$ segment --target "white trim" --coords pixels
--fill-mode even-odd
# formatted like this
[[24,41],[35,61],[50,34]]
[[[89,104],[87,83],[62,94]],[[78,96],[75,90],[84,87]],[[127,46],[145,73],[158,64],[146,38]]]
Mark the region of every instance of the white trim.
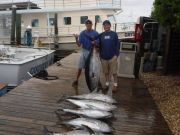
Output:
[[[96,8],[82,8],[76,9],[78,8],[66,9],[35,9],[21,10],[17,10],[17,13],[23,14],[28,13],[49,13],[53,12],[51,13],[58,12],[56,13],[61,12],[62,12],[69,11],[67,12],[81,11],[96,10],[102,10],[100,9],[107,10],[115,10],[113,11],[120,10],[120,11],[123,9],[119,8],[115,8],[109,7],[111,8],[106,7],[102,8],[104,7],[98,7]],[[13,12],[11,11],[1,11],[0,14],[10,14]]]

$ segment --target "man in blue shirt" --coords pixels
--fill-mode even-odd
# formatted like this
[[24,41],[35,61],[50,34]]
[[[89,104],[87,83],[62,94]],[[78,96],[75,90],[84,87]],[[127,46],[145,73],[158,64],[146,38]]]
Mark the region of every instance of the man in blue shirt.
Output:
[[94,38],[98,36],[98,33],[94,30],[92,28],[92,24],[93,26],[91,19],[90,21],[89,19],[85,21],[86,30],[85,28],[85,30],[81,32],[79,36],[76,34],[74,35],[76,40],[77,45],[80,47],[82,47],[80,55],[80,59],[79,62],[77,75],[76,79],[73,83],[73,84],[71,85],[76,86],[78,85],[78,81],[81,74],[83,68],[84,70],[85,66],[85,63],[88,57],[90,51],[92,47],[96,42],[90,40],[89,37]]
[[114,93],[117,89],[117,58],[119,54],[119,42],[117,33],[110,30],[111,26],[111,24],[109,20],[105,20],[103,23],[103,26],[105,31],[101,34],[100,39],[100,54],[102,65],[103,71],[105,75],[106,81],[106,88],[104,89],[108,90],[109,86],[109,82],[110,82],[112,75],[114,80],[113,87],[114,85],[113,90]]

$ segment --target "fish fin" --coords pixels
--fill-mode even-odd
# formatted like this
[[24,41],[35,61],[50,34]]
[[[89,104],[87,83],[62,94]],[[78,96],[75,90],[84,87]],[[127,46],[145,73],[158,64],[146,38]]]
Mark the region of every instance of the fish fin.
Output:
[[81,118],[84,118],[84,116],[82,115],[77,115]]
[[91,109],[97,109],[95,106],[91,105],[86,105]]
[[75,130],[81,130],[82,128],[83,127],[76,126],[72,128]]
[[45,132],[42,134],[47,135],[53,135],[53,132],[49,131],[46,126],[43,126],[44,130],[43,132]]
[[82,125],[85,129],[86,130],[91,134],[89,135],[95,135],[95,132],[90,128],[86,125],[82,124]]
[[103,121],[111,126],[112,125],[113,125],[112,121],[111,121],[108,119],[103,119]]
[[[115,130],[115,128],[111,125],[113,125],[112,121],[111,121],[108,119],[104,119],[101,121],[103,121],[109,125],[112,129],[114,132]],[[112,119],[112,118],[111,117],[111,119]]]

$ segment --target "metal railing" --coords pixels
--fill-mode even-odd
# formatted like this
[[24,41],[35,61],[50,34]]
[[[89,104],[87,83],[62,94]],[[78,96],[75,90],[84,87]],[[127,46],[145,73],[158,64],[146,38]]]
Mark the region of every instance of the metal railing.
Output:
[[35,8],[58,8],[62,9],[73,8],[78,8],[95,7],[106,7],[111,8],[109,7],[116,8],[120,8],[121,6],[121,0],[1,0],[0,3],[1,4],[9,4],[11,5],[19,3],[23,3],[24,4],[20,6],[23,6],[28,9]]
[[[81,25],[76,25],[78,26],[64,26],[58,27],[58,30],[59,36],[65,35],[65,36],[74,34],[75,33],[79,33],[85,29],[85,26]],[[122,23],[112,24],[111,30],[112,29],[114,32],[116,27],[116,32],[124,32],[135,31],[135,23],[131,22],[127,22],[129,23]],[[35,33],[38,33],[40,37],[46,37],[50,35],[53,35],[54,33],[54,27],[52,26],[50,27],[45,27],[41,28],[37,27],[33,27],[32,30],[33,35],[34,37]],[[11,32],[10,28],[0,28],[0,38],[6,37],[10,37],[10,32]],[[100,34],[103,30],[103,28],[101,22],[100,24],[98,24],[96,29]],[[26,29],[23,27],[21,31],[21,35],[23,38],[24,34],[24,33]]]
[[[58,27],[58,32],[60,36],[64,35],[68,36],[66,35],[71,35],[76,33],[80,34],[79,33],[85,29],[85,26],[81,25],[77,26],[64,26]],[[127,22],[129,23],[122,23],[112,24],[111,30],[115,31],[115,27],[116,28],[116,32],[124,32],[135,31],[135,23],[131,22]],[[40,33],[39,37],[40,36],[43,37],[47,37],[49,35],[53,35],[54,33],[54,27],[50,26],[52,27],[41,28],[37,28],[39,27],[32,28],[32,32],[35,33]],[[99,24],[98,24],[96,29],[99,33],[103,32],[103,28],[101,23]],[[22,29],[22,35],[25,30],[25,28]]]

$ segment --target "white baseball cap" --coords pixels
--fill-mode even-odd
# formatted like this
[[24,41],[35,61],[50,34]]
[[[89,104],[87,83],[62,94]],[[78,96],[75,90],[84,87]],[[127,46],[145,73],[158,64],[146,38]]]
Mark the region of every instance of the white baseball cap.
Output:
[[27,27],[27,29],[31,29],[32,28],[29,24]]

